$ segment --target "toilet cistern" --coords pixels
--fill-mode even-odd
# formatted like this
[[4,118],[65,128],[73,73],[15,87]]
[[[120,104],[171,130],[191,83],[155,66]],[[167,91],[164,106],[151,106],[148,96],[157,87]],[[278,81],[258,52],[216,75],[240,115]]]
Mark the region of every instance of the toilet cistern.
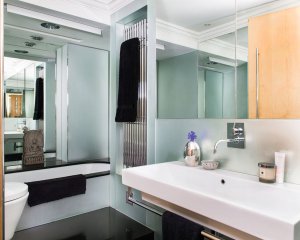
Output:
[[228,147],[239,148],[245,148],[245,141],[244,124],[242,123],[228,123],[227,126],[227,139],[222,139],[217,141],[214,146],[213,152],[214,154],[217,152],[217,148],[219,144],[223,142],[227,142],[228,143],[227,145]]

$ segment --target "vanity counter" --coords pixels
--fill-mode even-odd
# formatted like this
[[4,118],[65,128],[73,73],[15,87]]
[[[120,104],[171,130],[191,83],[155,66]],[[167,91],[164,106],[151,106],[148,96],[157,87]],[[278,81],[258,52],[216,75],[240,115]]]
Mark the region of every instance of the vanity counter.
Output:
[[[238,230],[244,233],[246,237],[240,238],[236,236],[230,236],[239,239],[250,239],[289,240],[300,239],[300,228],[299,224],[300,218],[300,186],[286,183],[282,184],[266,184],[258,182],[258,177],[219,169],[212,171],[205,170],[200,167],[186,167],[183,162],[170,162],[126,169],[122,170],[122,180],[123,184],[138,190],[148,197],[143,199],[165,208],[171,210],[182,208],[194,215],[197,215],[196,219],[202,219],[199,223],[208,227],[210,222],[215,221],[219,224],[226,225],[233,229]],[[149,201],[151,198],[167,203],[163,205],[157,204],[159,201]],[[172,204],[176,208],[169,208]],[[220,231],[221,232],[228,235],[228,233]],[[193,218],[189,216],[184,216],[189,218]]]

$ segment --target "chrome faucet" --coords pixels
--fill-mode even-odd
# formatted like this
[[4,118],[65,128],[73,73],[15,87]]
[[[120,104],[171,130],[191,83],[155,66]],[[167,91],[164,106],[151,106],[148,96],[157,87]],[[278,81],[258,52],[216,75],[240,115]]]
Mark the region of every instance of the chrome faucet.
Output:
[[[224,142],[236,144],[243,143],[245,142],[244,133],[244,129],[239,127],[233,127],[232,130],[232,134],[233,138],[223,139],[217,141],[214,146],[213,153],[215,154],[217,152],[217,148],[220,143]],[[234,148],[234,145],[233,146]],[[244,145],[243,146],[244,148]]]
[[223,139],[219,140],[215,143],[213,153],[215,154],[217,152],[217,148],[220,143],[223,142],[233,142],[236,140],[232,139]]

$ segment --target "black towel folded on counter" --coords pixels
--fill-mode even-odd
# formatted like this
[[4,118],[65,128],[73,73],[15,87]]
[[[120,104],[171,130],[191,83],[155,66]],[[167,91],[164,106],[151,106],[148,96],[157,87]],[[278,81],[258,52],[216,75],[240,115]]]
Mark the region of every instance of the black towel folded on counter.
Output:
[[204,240],[205,238],[201,235],[201,231],[203,231],[204,227],[184,218],[173,213],[168,211],[164,212],[164,213],[162,217],[162,224],[163,240]]
[[137,109],[138,93],[138,89],[140,77],[140,43],[139,38],[132,38],[122,43],[120,53],[119,79],[118,104],[115,119],[116,122],[135,122],[137,117]]
[[73,196],[81,194],[85,194],[86,190],[86,177],[83,175],[74,175],[65,177],[52,179],[26,183],[28,186],[29,195],[28,199],[28,203],[30,207],[35,206],[40,204],[57,200],[64,198]]

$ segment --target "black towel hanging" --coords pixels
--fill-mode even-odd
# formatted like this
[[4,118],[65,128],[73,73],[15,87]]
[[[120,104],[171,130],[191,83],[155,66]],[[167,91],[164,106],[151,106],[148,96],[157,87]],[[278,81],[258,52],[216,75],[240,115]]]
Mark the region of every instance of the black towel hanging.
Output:
[[180,216],[168,211],[165,211],[162,217],[162,224],[163,240],[204,240],[205,238],[201,235],[201,231],[203,231],[204,227],[193,222]]
[[116,115],[115,120],[117,122],[135,122],[137,118],[137,109],[138,93],[138,89],[140,78],[140,43],[139,38],[132,38],[122,43],[120,53],[119,79],[118,103]]
[[38,120],[43,119],[44,111],[44,90],[43,83],[44,79],[42,78],[37,78],[36,80],[35,97],[35,104],[33,120]]

